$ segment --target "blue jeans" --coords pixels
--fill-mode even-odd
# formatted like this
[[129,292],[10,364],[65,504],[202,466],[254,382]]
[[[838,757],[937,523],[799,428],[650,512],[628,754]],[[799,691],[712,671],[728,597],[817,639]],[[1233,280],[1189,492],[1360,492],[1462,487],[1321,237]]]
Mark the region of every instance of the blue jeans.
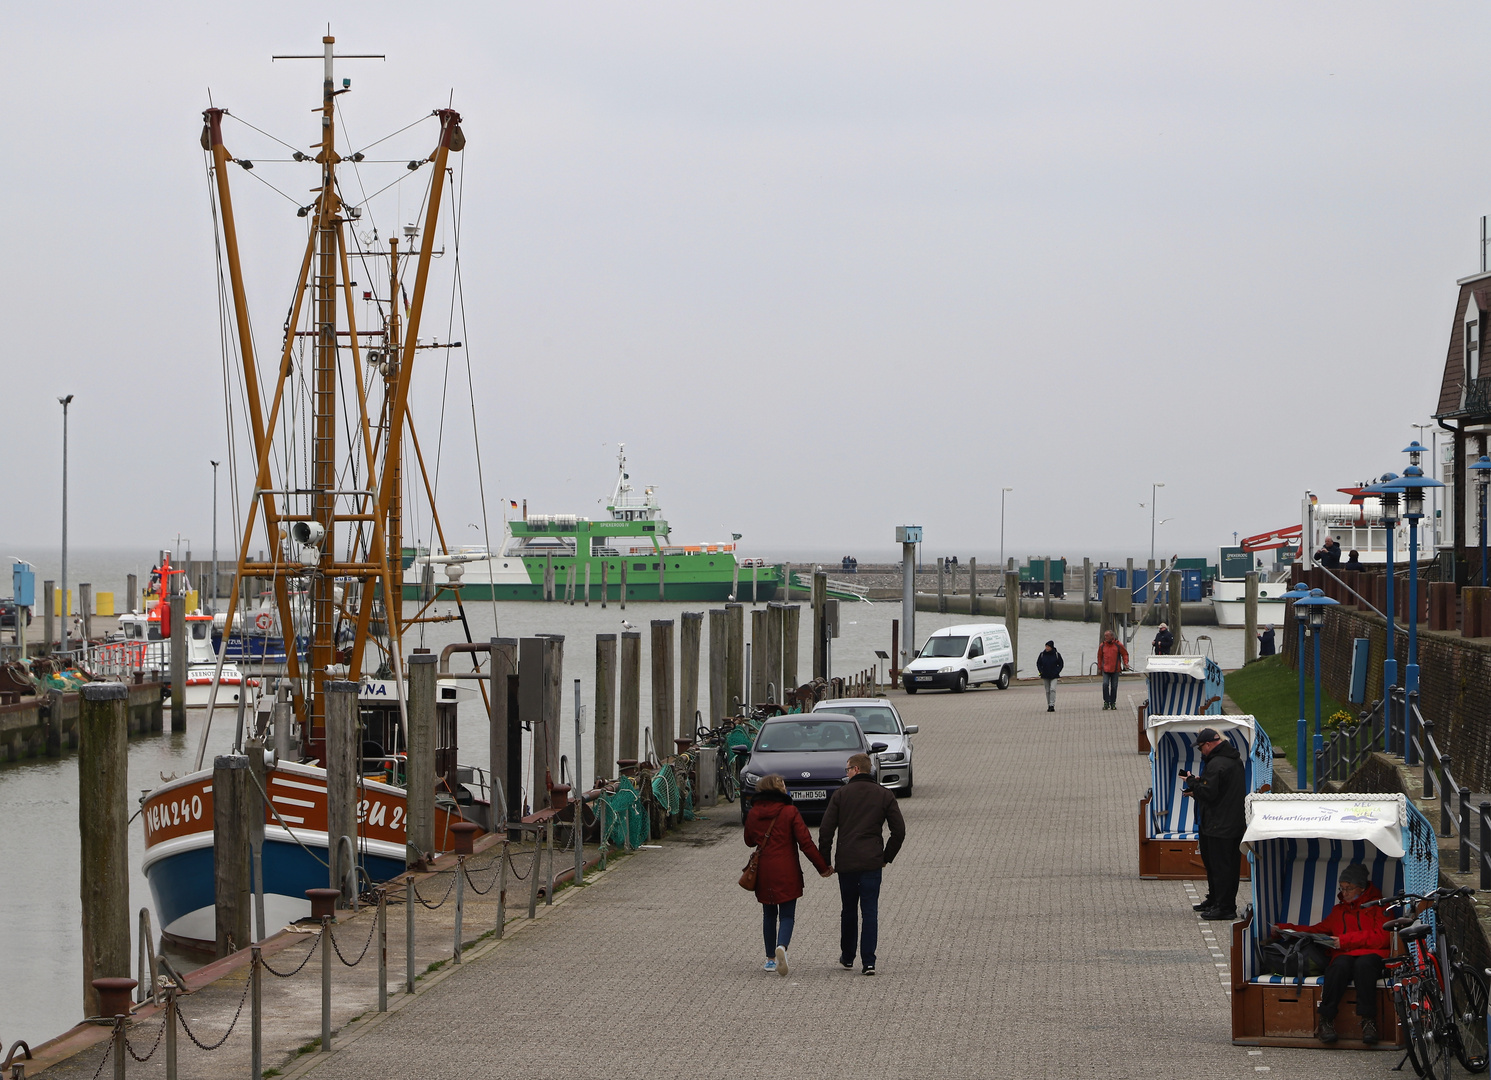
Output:
[[856,938],[858,938],[859,954],[864,967],[875,966],[878,935],[878,902],[882,878],[882,870],[861,872],[839,872],[837,876],[841,894],[841,959],[851,964],[856,954]]
[[1115,704],[1118,690],[1119,676],[1117,672],[1103,672],[1102,677],[1102,696],[1105,704]]
[[763,920],[763,936],[767,958],[774,958],[777,947],[787,948],[790,944],[795,922],[796,899],[779,905],[769,904],[762,904]]

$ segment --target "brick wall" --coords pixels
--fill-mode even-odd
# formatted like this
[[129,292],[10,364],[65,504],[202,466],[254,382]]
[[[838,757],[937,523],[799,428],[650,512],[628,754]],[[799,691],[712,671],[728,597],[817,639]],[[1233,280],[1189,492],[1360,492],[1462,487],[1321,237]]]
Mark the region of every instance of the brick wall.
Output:
[[[1431,632],[1421,625],[1418,634],[1420,670],[1420,710],[1435,725],[1434,738],[1444,752],[1451,754],[1457,779],[1477,793],[1491,790],[1491,639],[1466,640],[1456,633]],[[1366,696],[1367,705],[1383,696],[1382,673],[1386,639],[1386,621],[1371,612],[1336,607],[1328,613],[1321,641],[1322,682],[1339,701],[1348,697],[1352,641],[1364,636],[1371,641]],[[1286,619],[1281,650],[1285,663],[1293,668],[1297,653],[1295,621]],[[1401,679],[1407,651],[1407,632],[1400,624],[1395,649]],[[1313,672],[1312,644],[1306,640],[1306,675]]]

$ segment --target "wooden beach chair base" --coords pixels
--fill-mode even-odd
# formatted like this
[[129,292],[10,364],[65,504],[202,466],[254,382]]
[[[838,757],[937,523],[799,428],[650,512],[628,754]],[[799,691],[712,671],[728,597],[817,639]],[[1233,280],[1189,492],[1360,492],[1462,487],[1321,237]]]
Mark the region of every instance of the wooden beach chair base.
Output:
[[1324,1045],[1316,1036],[1321,989],[1318,976],[1297,986],[1292,978],[1279,982],[1247,981],[1244,977],[1243,950],[1249,946],[1251,919],[1234,923],[1231,960],[1232,984],[1232,1042],[1238,1045],[1306,1048],[1402,1051],[1405,1036],[1398,1024],[1390,990],[1379,982],[1376,1007],[1379,1042],[1370,1046],[1362,1042],[1354,989],[1348,989],[1335,1019],[1338,1042]]
[[[1148,793],[1140,800],[1138,821],[1139,843],[1139,875],[1141,879],[1180,880],[1206,880],[1206,873],[1196,840],[1187,838],[1170,839],[1149,837],[1146,830],[1152,793]],[[1251,875],[1251,867],[1245,855],[1239,852],[1240,878],[1247,881]]]

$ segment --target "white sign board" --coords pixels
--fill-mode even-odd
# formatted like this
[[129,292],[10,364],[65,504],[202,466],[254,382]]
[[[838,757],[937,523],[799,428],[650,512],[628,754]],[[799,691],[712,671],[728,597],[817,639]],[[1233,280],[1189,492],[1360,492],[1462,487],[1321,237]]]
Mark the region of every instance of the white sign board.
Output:
[[1243,838],[1245,844],[1280,838],[1314,838],[1369,842],[1381,853],[1394,858],[1403,857],[1402,829],[1406,822],[1407,812],[1403,795],[1381,795],[1273,794],[1250,794],[1246,801],[1247,830]]

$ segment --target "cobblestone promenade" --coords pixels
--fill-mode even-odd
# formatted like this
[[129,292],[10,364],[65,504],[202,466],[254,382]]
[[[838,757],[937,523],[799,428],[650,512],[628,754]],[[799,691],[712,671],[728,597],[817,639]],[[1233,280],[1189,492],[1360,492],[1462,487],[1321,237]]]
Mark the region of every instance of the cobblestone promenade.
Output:
[[1397,1054],[1248,1049],[1231,1045],[1224,964],[1207,946],[1184,884],[1137,879],[1136,805],[1147,782],[1147,760],[1135,753],[1132,713],[1103,714],[1096,684],[1063,687],[1053,715],[1036,687],[894,698],[916,724],[916,795],[901,802],[909,831],[906,847],[883,881],[879,975],[870,979],[837,966],[837,886],[811,875],[799,908],[790,979],[761,972],[758,905],[734,883],[746,856],[735,807],[721,807],[663,847],[625,860],[537,923],[352,1037],[309,1071],[318,1080],[400,1075],[458,1077],[600,1076],[654,1080],[723,1078],[930,1077],[1387,1077]]

